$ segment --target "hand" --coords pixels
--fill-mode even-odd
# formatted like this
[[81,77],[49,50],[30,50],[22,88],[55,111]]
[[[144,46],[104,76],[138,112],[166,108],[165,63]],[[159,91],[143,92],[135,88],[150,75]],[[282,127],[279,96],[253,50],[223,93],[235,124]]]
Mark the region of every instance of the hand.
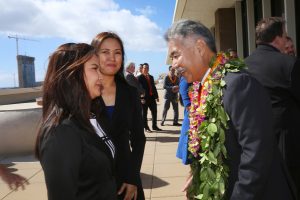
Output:
[[25,184],[27,184],[28,186],[29,182],[25,178],[17,174],[11,173],[6,167],[2,166],[0,166],[0,176],[5,183],[8,184],[9,188],[12,190],[16,190],[20,187],[21,187],[23,191],[25,188]]
[[134,185],[126,183],[123,183],[119,191],[118,190],[118,195],[122,194],[124,191],[125,190],[126,190],[126,194],[125,195],[124,200],[130,200],[134,199],[135,200],[137,199],[137,187]]
[[179,90],[179,86],[173,86],[172,88],[172,92],[175,93],[177,93]]

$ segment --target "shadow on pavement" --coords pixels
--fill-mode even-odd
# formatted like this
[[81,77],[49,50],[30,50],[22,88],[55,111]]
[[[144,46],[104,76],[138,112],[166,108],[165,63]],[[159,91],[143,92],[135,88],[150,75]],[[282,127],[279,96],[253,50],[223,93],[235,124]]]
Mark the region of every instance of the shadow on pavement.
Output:
[[162,131],[158,131],[157,133],[172,134],[180,135],[178,134],[180,134],[180,130],[168,130],[164,128],[165,126],[162,127],[163,130]]
[[150,189],[162,187],[168,185],[169,185],[169,183],[155,176],[143,173],[141,173],[141,177],[143,184],[143,188],[146,189]]
[[174,142],[178,142],[179,138],[177,137],[162,137],[156,136],[158,137],[147,137],[146,140],[149,141],[155,141],[163,143]]

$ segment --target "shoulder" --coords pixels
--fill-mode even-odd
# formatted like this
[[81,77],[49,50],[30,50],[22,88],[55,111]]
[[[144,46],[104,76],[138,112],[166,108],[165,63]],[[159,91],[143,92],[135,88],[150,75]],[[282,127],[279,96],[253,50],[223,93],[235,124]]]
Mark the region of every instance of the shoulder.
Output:
[[45,131],[43,136],[41,139],[41,144],[40,142],[41,148],[41,155],[42,155],[44,151],[56,153],[54,152],[80,151],[82,144],[83,139],[82,138],[83,134],[83,130],[80,129],[75,123],[68,119],[67,119],[55,127],[51,128],[47,133]]
[[249,56],[245,59],[245,61],[247,64],[257,60],[264,61],[268,63],[271,63],[276,62],[277,64],[284,63],[284,65],[292,65],[295,63],[296,59],[293,57],[286,54],[280,52],[276,49],[275,48],[270,46],[271,45],[259,45],[255,51]]
[[[226,85],[224,89],[224,103],[225,103],[227,99],[229,104],[231,103],[233,99],[240,98],[254,99],[256,101],[259,99],[269,99],[268,95],[266,91],[260,83],[247,72],[244,70],[239,71],[241,72],[236,72],[234,73],[230,72],[226,74],[225,78],[224,78]],[[257,96],[260,95],[259,97]]]
[[128,91],[130,92],[136,90],[135,87],[132,86],[126,82],[121,81],[117,81],[117,87],[121,89],[119,90],[124,93],[127,93]]
[[[126,96],[130,98],[132,98],[136,96],[138,96],[138,92],[137,88],[132,86],[128,84],[122,83],[123,82],[117,84],[118,90],[119,91],[121,96],[123,97],[127,97]],[[125,100],[124,98],[123,100]]]
[[145,77],[141,74],[136,77],[140,80],[141,80]]
[[129,73],[127,73],[125,77],[126,79],[129,78],[133,78],[135,76],[133,74]]
[[251,76],[247,71],[243,70],[242,70],[238,72],[228,72],[224,78],[226,85],[225,90],[227,90],[231,88],[239,88],[246,87],[246,86],[251,84],[256,85],[258,84],[260,87],[260,85],[256,80],[256,79]]
[[82,131],[75,122],[74,122],[69,119],[65,119],[58,125],[50,130],[46,137],[45,136],[46,141],[54,140],[65,141],[68,143],[75,143],[80,142],[81,138],[80,136]]

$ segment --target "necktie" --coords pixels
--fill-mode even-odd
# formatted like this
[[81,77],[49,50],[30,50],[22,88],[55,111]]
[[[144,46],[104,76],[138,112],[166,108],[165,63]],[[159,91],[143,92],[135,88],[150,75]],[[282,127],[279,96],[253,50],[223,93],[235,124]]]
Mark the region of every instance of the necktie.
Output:
[[152,90],[150,79],[149,75],[146,75],[146,79],[148,84],[149,90],[149,95],[152,96],[153,95]]

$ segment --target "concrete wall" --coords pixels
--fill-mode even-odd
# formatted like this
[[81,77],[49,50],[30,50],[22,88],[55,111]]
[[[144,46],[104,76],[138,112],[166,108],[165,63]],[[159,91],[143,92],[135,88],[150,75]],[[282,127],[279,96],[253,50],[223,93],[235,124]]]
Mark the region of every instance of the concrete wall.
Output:
[[33,88],[24,88],[6,89],[0,89],[0,105],[19,103],[34,100],[37,98],[42,96],[42,91],[41,87],[35,87]]
[[30,109],[6,110],[0,110],[0,155],[12,155],[16,154],[16,155],[29,153],[33,153],[36,135],[38,127],[42,114],[42,108],[32,108]]

